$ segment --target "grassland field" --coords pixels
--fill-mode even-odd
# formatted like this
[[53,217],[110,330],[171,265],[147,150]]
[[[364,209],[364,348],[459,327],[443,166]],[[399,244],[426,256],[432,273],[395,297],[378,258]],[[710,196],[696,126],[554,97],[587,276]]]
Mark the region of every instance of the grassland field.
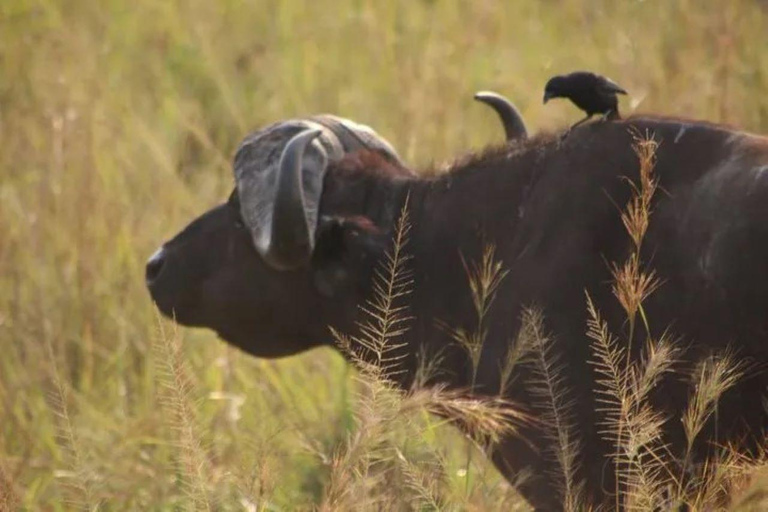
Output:
[[[631,93],[621,104],[622,113],[648,112],[710,120],[768,134],[768,3],[756,0],[548,0],[498,1],[418,0],[379,2],[368,0],[166,0],[1,0],[0,5],[0,510],[328,510],[328,485],[336,449],[361,430],[361,392],[353,370],[330,348],[277,361],[257,360],[232,349],[207,330],[179,329],[159,318],[144,287],[144,262],[157,246],[206,209],[224,200],[233,186],[231,161],[236,144],[250,131],[280,119],[329,111],[371,125],[416,167],[430,168],[503,139],[493,112],[471,100],[475,90],[492,89],[509,96],[521,110],[532,131],[557,130],[581,117],[567,102],[541,103],[543,85],[551,75],[575,69],[592,69],[615,79]],[[406,465],[379,480],[372,474],[351,476],[355,510],[522,510],[526,507],[480,453],[467,465],[466,442],[454,429],[421,412],[387,433]]]

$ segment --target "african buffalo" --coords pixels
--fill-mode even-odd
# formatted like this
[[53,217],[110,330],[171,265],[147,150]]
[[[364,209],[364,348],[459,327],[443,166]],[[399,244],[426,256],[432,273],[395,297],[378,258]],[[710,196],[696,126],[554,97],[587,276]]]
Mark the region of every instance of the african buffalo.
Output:
[[[470,360],[438,321],[471,330],[476,322],[464,264],[479,260],[484,244],[491,242],[508,273],[487,318],[487,335],[476,376],[477,390],[493,392],[499,387],[499,365],[521,324],[521,310],[530,305],[541,307],[575,405],[575,422],[582,445],[580,475],[586,483],[585,494],[592,503],[603,503],[614,486],[607,456],[613,448],[600,437],[594,391],[595,378],[586,326],[585,289],[615,331],[625,331],[624,316],[612,294],[610,262],[624,260],[630,243],[619,214],[633,191],[627,180],[638,180],[638,162],[632,147],[635,134],[645,132],[660,142],[654,174],[660,179],[642,255],[664,282],[644,305],[654,334],[670,328],[686,348],[686,361],[731,346],[758,365],[768,360],[768,139],[701,122],[639,117],[580,126],[565,141],[545,134],[463,157],[446,173],[426,179],[404,167],[384,144],[330,158],[326,130],[293,125],[289,131],[262,131],[243,142],[234,160],[237,187],[227,202],[208,211],[163,246],[147,265],[147,286],[161,311],[184,325],[208,327],[242,350],[260,357],[286,356],[332,342],[328,326],[353,333],[360,305],[369,295],[372,270],[387,249],[399,213],[407,198],[412,227],[408,246],[415,283],[409,302],[414,319],[406,336],[409,372],[420,348],[443,355],[441,379],[456,387],[470,387]],[[526,468],[532,475],[517,488],[538,510],[562,508],[550,458],[543,456],[548,442],[537,425],[523,426],[522,437],[506,438],[493,449],[493,462],[510,481]],[[725,394],[716,417],[718,441],[762,437],[768,423],[761,401],[768,378],[761,372]],[[670,381],[655,399],[674,418],[665,425],[672,449],[684,442],[678,417],[688,401],[689,384],[679,377]],[[509,398],[535,412],[538,407],[523,384],[510,389]],[[274,142],[264,154],[257,145],[264,136]],[[526,367],[521,365],[517,381],[526,382]]]

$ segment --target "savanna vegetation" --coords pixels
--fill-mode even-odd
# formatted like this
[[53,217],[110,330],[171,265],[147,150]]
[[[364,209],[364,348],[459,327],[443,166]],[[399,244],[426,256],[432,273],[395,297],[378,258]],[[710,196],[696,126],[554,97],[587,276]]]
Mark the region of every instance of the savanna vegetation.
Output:
[[[502,402],[478,403],[437,390],[403,395],[381,378],[393,363],[382,340],[396,337],[401,311],[393,302],[407,297],[407,218],[401,219],[400,236],[382,269],[380,295],[372,298],[374,315],[364,333],[337,333],[340,345],[353,360],[355,338],[383,363],[354,370],[328,348],[280,361],[257,360],[230,348],[206,330],[178,329],[156,314],[144,286],[144,262],[157,246],[192,218],[225,198],[233,186],[230,162],[236,144],[248,131],[279,119],[328,111],[372,125],[413,164],[439,163],[502,139],[502,130],[492,111],[471,101],[476,89],[495,89],[515,100],[533,131],[557,129],[581,117],[565,101],[541,105],[542,87],[549,75],[578,68],[595,70],[615,79],[631,93],[620,109],[706,119],[768,134],[768,6],[759,0],[667,1],[392,1],[339,0],[189,1],[2,0],[0,12],[0,510],[382,510],[509,510],[527,507],[477,450],[500,430],[509,411]],[[624,486],[623,504],[643,510],[661,501],[703,509],[726,506],[741,510],[762,510],[768,493],[768,475],[761,461],[744,460],[726,452],[709,466],[670,476],[641,455],[664,447],[654,433],[661,419],[643,403],[648,383],[663,376],[674,357],[674,340],[651,340],[643,363],[625,367],[618,333],[609,333],[586,297],[599,380],[594,384],[611,412],[606,428],[619,447],[616,466]],[[728,357],[701,363],[691,409],[680,413],[692,438],[718,397],[745,368]],[[538,312],[529,311],[524,334],[526,356],[540,367],[544,393],[556,418],[560,397]],[[637,141],[642,180],[625,214],[625,225],[639,248],[654,186],[651,142]],[[617,295],[631,319],[641,318],[640,299],[656,283],[650,270],[631,258],[615,267]],[[490,248],[484,261],[468,263],[468,288],[481,312],[505,272]],[[579,510],[578,483],[567,479],[578,457],[567,429],[554,430],[553,445],[561,455],[567,502]],[[479,434],[470,442],[430,411],[457,414]],[[456,332],[456,339],[471,352],[482,337]]]

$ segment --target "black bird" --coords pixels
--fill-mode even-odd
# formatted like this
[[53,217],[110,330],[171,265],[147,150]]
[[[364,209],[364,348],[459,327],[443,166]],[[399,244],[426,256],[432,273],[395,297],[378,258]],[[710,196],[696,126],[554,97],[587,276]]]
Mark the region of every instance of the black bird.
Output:
[[604,119],[619,119],[617,94],[628,94],[620,86],[608,78],[587,71],[579,71],[564,75],[555,76],[547,82],[543,101],[545,105],[550,99],[561,97],[570,99],[574,104],[586,113],[587,117],[573,125],[571,129],[588,120],[595,114],[603,114]]

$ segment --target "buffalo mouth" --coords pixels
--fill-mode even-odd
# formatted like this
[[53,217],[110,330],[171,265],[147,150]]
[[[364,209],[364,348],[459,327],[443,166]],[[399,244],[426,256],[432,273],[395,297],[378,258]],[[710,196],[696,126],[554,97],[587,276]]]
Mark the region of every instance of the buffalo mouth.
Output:
[[148,259],[145,270],[145,282],[152,300],[164,316],[186,326],[198,326],[202,325],[200,317],[196,312],[195,302],[183,285],[179,287],[181,283],[171,270],[165,249],[161,247]]
[[195,327],[204,326],[204,322],[201,321],[199,315],[195,314],[195,308],[191,302],[187,300],[183,300],[158,290],[152,286],[148,286],[151,298],[155,305],[162,314],[164,316],[182,325],[186,326]]

